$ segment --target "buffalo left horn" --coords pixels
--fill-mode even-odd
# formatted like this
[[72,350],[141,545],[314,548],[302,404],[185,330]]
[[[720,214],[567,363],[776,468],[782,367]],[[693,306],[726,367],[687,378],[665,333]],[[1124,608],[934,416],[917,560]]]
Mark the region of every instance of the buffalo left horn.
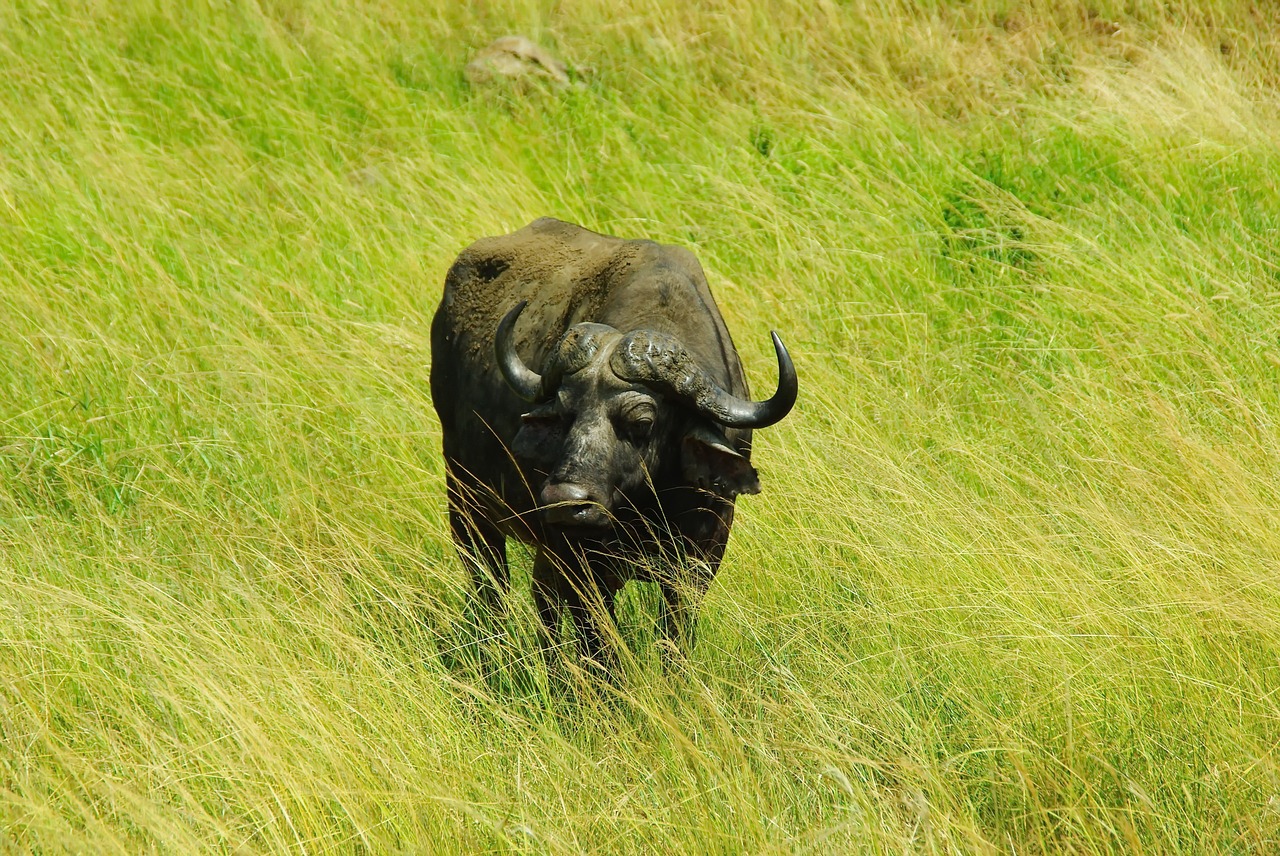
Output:
[[777,390],[769,399],[762,401],[752,401],[741,399],[722,389],[708,380],[706,390],[698,398],[699,409],[719,423],[727,427],[756,429],[770,426],[782,420],[791,410],[796,402],[798,393],[798,379],[794,365],[785,346],[777,333],[770,331],[778,363],[779,377]]
[[706,416],[728,428],[762,428],[775,424],[788,414],[796,402],[798,385],[795,367],[777,332],[771,334],[779,366],[779,382],[775,395],[764,401],[752,401],[739,398],[716,384],[677,340],[667,334],[639,331],[628,336],[612,357],[612,365],[619,376],[635,381],[655,384],[666,389]]
[[500,369],[509,386],[525,401],[532,402],[539,400],[543,395],[543,378],[525,365],[518,355],[511,341],[511,337],[516,321],[527,305],[527,301],[521,301],[505,314],[498,326],[495,337],[495,352]]

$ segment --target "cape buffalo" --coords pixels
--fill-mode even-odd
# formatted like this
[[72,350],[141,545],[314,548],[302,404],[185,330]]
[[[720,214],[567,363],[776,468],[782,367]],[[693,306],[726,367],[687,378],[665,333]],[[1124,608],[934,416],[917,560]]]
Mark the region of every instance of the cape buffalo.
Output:
[[630,579],[657,581],[665,595],[662,626],[667,637],[691,632],[695,607],[715,573],[725,550],[737,495],[760,492],[757,474],[749,461],[751,429],[773,425],[789,413],[797,397],[797,376],[778,334],[772,334],[779,368],[778,390],[768,401],[751,401],[741,364],[698,261],[687,249],[603,235],[547,217],[509,235],[481,239],[463,250],[447,274],[444,293],[432,325],[431,395],[442,425],[451,533],[482,597],[495,607],[509,580],[504,539],[514,537],[534,546],[533,598],[551,644],[558,643],[562,610],[571,616],[584,657],[608,656],[596,617],[611,615],[617,592]]

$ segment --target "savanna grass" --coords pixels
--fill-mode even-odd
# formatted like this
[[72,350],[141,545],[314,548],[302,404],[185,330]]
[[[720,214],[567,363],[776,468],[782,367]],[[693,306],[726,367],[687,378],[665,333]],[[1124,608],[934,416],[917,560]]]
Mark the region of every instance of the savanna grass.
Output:
[[[1269,4],[1236,2],[518,2],[15,2],[0,8],[0,834],[7,852],[1070,852],[1273,852],[1280,844],[1280,189],[1280,18]],[[706,602],[690,658],[664,670],[653,653],[654,592],[630,590],[619,627],[633,654],[622,682],[557,694],[541,670],[522,557],[508,622],[478,639],[465,575],[447,539],[438,430],[427,394],[427,330],[446,268],[460,247],[547,213],[617,234],[682,243],[701,258],[758,391],[773,384],[768,328],[782,330],[800,367],[802,396],[794,415],[756,436],[765,493],[743,499],[726,563]],[[461,70],[475,49],[510,31],[532,36],[569,62],[576,85],[470,88]]]

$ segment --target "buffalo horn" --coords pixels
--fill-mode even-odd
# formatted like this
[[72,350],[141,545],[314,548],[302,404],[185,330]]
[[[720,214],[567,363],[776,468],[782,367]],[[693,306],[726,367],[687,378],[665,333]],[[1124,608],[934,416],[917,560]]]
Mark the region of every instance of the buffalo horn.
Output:
[[798,391],[798,379],[794,365],[784,344],[776,332],[771,333],[778,363],[779,377],[777,390],[769,399],[762,401],[750,401],[739,398],[725,391],[709,381],[707,394],[699,397],[698,408],[723,426],[738,428],[764,428],[781,421],[791,410],[796,402]]
[[505,314],[499,323],[495,337],[495,352],[500,369],[509,386],[523,399],[530,402],[536,401],[543,396],[543,378],[525,365],[518,355],[511,340],[513,329],[518,318],[527,305],[527,301],[521,301]]
[[655,383],[665,388],[700,412],[723,426],[737,428],[762,428],[777,423],[790,412],[797,398],[798,383],[794,364],[777,333],[771,333],[779,366],[779,382],[777,390],[769,400],[755,402],[739,398],[718,386],[695,361],[692,356],[678,341],[667,335],[642,332],[628,337],[613,359],[615,370],[619,375],[636,381]]

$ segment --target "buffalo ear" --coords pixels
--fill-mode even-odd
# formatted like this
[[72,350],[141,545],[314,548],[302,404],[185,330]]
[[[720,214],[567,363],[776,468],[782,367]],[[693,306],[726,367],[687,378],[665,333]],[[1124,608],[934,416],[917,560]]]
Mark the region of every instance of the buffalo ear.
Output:
[[511,450],[515,457],[542,466],[551,466],[561,454],[565,437],[565,425],[562,416],[549,405],[543,405],[521,416],[521,425],[511,443]]
[[732,499],[741,494],[756,494],[761,491],[757,472],[745,457],[733,449],[720,431],[703,426],[692,428],[682,439],[682,467],[686,480],[698,488],[712,492],[727,499]]

